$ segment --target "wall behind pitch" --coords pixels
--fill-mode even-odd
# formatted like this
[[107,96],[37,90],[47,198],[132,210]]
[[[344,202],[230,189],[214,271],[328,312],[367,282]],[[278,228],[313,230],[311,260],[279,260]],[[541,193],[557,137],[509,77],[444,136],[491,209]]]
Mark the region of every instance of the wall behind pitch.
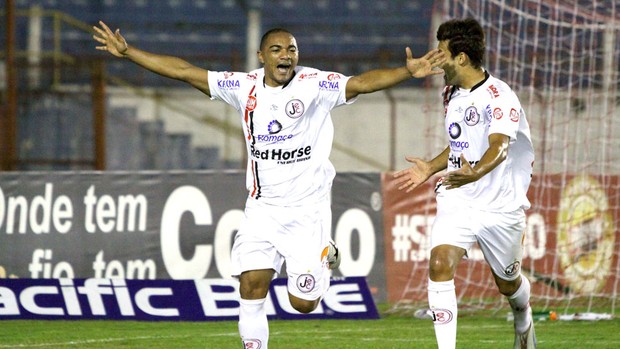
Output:
[[[152,172],[36,172],[0,174],[0,276],[27,278],[89,278],[176,279],[228,278],[230,274],[230,251],[234,235],[241,221],[246,197],[244,173],[240,171],[217,172],[213,171]],[[333,236],[340,245],[345,258],[335,276],[366,276],[377,302],[386,299],[383,265],[381,186],[379,173],[343,173],[336,177],[332,194],[333,217]]]

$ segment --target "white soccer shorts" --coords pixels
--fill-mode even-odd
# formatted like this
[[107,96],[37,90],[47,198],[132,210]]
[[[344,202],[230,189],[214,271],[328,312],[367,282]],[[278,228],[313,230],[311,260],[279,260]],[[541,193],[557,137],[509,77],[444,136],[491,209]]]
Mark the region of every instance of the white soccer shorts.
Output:
[[464,249],[469,253],[473,245],[477,242],[487,262],[495,274],[502,279],[510,281],[519,278],[523,253],[523,243],[526,221],[526,217],[523,209],[510,212],[488,212],[469,207],[463,202],[450,202],[444,198],[437,198],[437,214],[433,224],[431,235],[431,248],[444,244],[460,247]]
[[331,272],[328,267],[327,258],[328,247],[331,234],[331,209],[329,200],[304,206],[288,207],[282,207],[265,204],[252,198],[248,198],[245,209],[245,218],[236,235],[231,253],[232,275],[238,277],[242,272],[251,270],[272,269],[279,273],[285,261],[288,280],[288,292],[299,298],[312,301],[322,297],[329,287]]

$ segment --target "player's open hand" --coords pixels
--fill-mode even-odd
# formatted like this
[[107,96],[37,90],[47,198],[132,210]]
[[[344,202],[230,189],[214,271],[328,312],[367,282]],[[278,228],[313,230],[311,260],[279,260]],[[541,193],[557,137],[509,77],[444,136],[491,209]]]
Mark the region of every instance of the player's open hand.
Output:
[[422,78],[431,75],[443,74],[443,70],[439,68],[446,60],[445,53],[437,49],[433,49],[420,58],[413,58],[411,50],[408,46],[406,49],[407,62],[406,64],[407,68],[413,77],[418,78]]
[[113,55],[117,57],[124,57],[128,48],[127,42],[124,38],[120,33],[120,29],[116,29],[113,33],[110,28],[103,22],[99,21],[100,28],[96,26],[92,26],[96,33],[93,36],[93,38],[102,45],[100,46],[96,46],[97,50],[107,51]]
[[432,175],[429,163],[421,159],[417,158],[410,157],[406,157],[407,161],[413,164],[413,166],[403,170],[394,173],[393,175],[396,180],[397,185],[399,190],[403,190],[406,189],[406,192],[410,192],[419,186],[423,183]]
[[471,164],[467,160],[462,153],[460,156],[462,166],[459,170],[452,171],[445,175],[442,183],[448,190],[458,188],[464,185],[474,182],[479,179],[478,174],[473,168]]

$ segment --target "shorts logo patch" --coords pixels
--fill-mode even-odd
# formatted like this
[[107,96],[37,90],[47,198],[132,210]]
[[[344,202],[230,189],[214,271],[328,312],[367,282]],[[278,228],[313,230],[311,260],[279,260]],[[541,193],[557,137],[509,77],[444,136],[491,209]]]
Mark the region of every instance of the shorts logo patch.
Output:
[[513,263],[506,267],[504,271],[507,276],[513,276],[517,274],[520,270],[520,262],[518,261],[513,262]]
[[298,277],[297,282],[297,286],[300,291],[304,293],[307,293],[311,291],[315,288],[315,281],[314,277],[310,274],[303,274]]
[[454,317],[453,313],[449,310],[445,309],[431,309],[432,317],[434,323],[439,324],[446,324],[452,321],[453,317]]

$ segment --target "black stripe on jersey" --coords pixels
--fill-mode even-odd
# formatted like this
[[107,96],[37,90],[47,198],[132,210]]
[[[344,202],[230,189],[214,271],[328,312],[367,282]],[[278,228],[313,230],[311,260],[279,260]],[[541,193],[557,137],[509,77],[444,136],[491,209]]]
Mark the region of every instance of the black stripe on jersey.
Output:
[[259,173],[258,166],[258,162],[252,161],[253,163],[253,168],[252,170],[254,174],[254,177],[255,187],[253,191],[252,195],[255,199],[259,199],[261,196],[261,189],[260,180],[258,174]]
[[248,115],[249,123],[249,131],[251,136],[251,140],[252,140],[251,144],[254,145],[256,144],[256,140],[254,134],[254,125],[253,121],[254,111],[250,111]]

